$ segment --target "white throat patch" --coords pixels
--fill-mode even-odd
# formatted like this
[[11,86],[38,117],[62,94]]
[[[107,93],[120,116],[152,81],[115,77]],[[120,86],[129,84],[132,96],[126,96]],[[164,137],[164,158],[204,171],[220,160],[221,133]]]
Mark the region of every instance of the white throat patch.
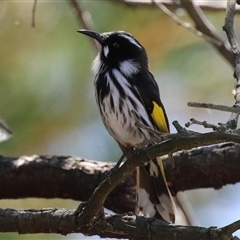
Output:
[[107,58],[109,53],[109,47],[108,46],[104,46],[103,49],[104,56]]

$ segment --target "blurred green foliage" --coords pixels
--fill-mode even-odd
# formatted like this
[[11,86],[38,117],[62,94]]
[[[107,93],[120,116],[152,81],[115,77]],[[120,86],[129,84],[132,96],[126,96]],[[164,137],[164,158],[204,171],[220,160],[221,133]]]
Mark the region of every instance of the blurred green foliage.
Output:
[[[39,1],[36,10],[36,27],[32,29],[31,24],[33,2],[11,1],[0,1],[0,20],[1,24],[0,35],[0,114],[14,132],[14,136],[10,140],[0,144],[1,155],[17,156],[31,154],[60,154],[71,155],[67,142],[72,139],[71,133],[78,132],[83,142],[75,142],[77,154],[81,156],[81,146],[88,146],[90,158],[95,144],[94,139],[104,128],[102,124],[96,107],[93,86],[93,75],[90,70],[95,54],[89,39],[75,32],[80,28],[74,12],[67,1]],[[118,4],[113,1],[78,1],[83,8],[91,13],[96,30],[100,32],[118,30],[124,30],[133,34],[144,45],[148,52],[152,70],[160,86],[162,98],[169,114],[170,121],[177,119],[183,124],[196,114],[206,121],[208,116],[206,111],[200,111],[193,109],[188,109],[186,105],[187,101],[194,101],[211,102],[221,104],[233,104],[233,97],[230,92],[235,83],[232,77],[232,68],[202,39],[198,38],[166,16],[159,9],[141,8],[132,8]],[[41,200],[31,199],[27,200],[1,201],[1,207],[15,207],[26,208],[47,206],[52,207],[73,207],[78,205],[72,201]],[[104,160],[116,160],[120,152],[117,146],[107,134],[98,137],[99,141],[107,142],[108,147],[102,149],[106,152]],[[13,234],[0,234],[0,239],[62,239],[58,236],[41,235],[20,236]],[[224,17],[224,13],[209,13],[208,17],[214,22],[220,32]],[[210,119],[218,122],[226,120],[228,115],[220,113],[210,115]],[[189,20],[184,14],[183,19]],[[55,146],[53,151],[51,145]]]

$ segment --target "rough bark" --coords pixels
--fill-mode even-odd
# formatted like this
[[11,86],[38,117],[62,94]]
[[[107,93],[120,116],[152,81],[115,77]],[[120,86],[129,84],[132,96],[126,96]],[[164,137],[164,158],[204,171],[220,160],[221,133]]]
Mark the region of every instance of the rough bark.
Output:
[[[85,160],[87,159],[59,156],[38,156],[23,156],[19,158],[4,157],[0,156],[0,199],[12,199],[32,197],[45,198],[68,198],[81,201],[87,201],[101,181],[105,178],[107,173],[114,165],[114,163],[108,163]],[[166,174],[171,190],[174,195],[179,191],[202,188],[213,188],[217,189],[227,184],[233,184],[240,181],[240,161],[237,160],[240,158],[240,145],[232,143],[224,143],[207,147],[194,149],[190,151],[183,151],[174,155],[174,159],[177,165],[174,170],[168,162],[164,160]],[[134,211],[135,203],[135,175],[133,174],[116,187],[110,194],[105,203],[105,207],[119,213]]]
[[232,233],[239,228],[240,223],[236,222],[223,228],[209,227],[211,228],[184,226],[179,226],[169,225],[162,221],[154,219],[135,216],[131,214],[115,215],[106,215],[97,221],[93,226],[81,225],[77,223],[74,210],[58,209],[24,210],[5,209],[0,209],[0,232],[17,232],[21,234],[34,233],[55,233],[65,235],[72,233],[82,233],[88,236],[97,235],[102,237],[138,240],[184,240],[188,239],[201,240],[232,240]]

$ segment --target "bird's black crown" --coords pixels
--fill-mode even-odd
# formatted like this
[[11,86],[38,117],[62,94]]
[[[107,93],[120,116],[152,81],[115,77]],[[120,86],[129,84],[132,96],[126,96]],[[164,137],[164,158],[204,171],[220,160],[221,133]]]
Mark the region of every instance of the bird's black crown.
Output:
[[121,62],[127,60],[131,60],[138,63],[143,67],[148,67],[148,60],[146,52],[143,46],[130,34],[126,32],[122,31],[111,32],[103,33],[99,33],[87,30],[79,30],[78,32],[89,36],[97,40],[101,44],[101,48],[100,57],[101,61],[105,62],[109,65],[117,65]]

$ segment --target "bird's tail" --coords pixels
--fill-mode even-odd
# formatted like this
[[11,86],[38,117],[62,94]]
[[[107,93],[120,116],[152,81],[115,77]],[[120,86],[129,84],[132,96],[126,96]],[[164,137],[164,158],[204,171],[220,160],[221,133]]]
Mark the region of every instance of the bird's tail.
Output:
[[138,167],[137,182],[137,203],[138,207],[137,212],[139,212],[145,216],[149,217],[153,217],[166,220],[167,222],[174,223],[175,221],[175,213],[176,209],[175,204],[168,187],[165,176],[163,165],[161,158],[157,158],[146,163],[145,165]]

